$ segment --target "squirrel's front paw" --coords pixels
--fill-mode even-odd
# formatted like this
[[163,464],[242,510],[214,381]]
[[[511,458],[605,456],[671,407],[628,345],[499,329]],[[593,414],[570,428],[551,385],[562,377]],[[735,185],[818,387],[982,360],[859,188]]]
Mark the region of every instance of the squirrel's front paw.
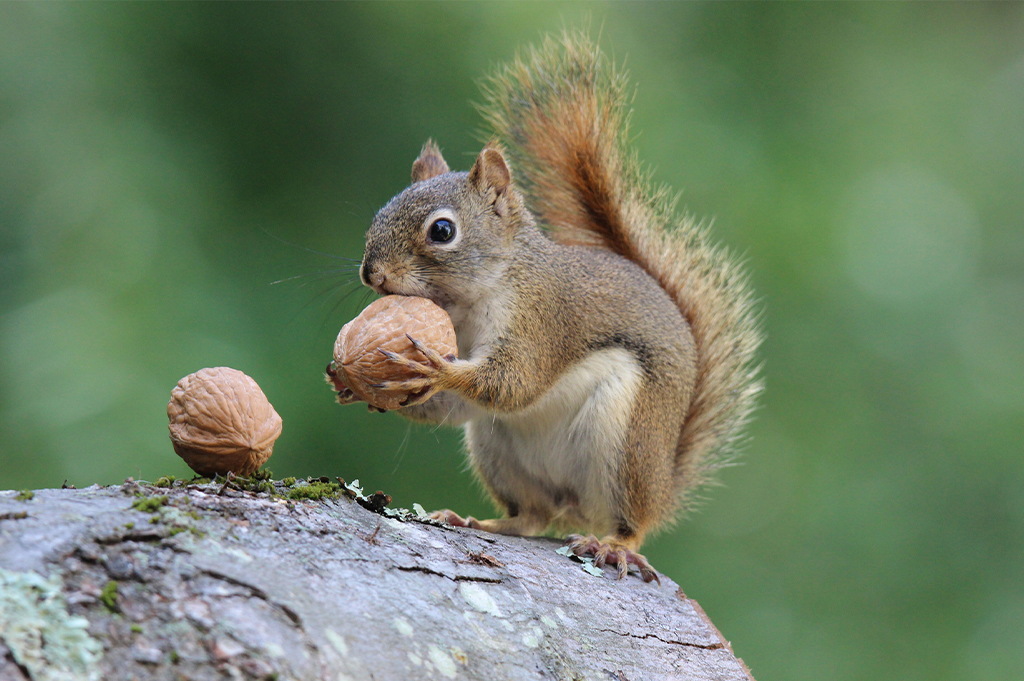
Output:
[[384,349],[378,349],[389,361],[400,366],[417,375],[417,377],[380,383],[372,386],[382,390],[408,393],[408,397],[401,406],[412,406],[426,401],[437,392],[447,387],[447,379],[451,372],[455,359],[453,355],[443,356],[407,334],[407,338],[420,353],[426,358],[426,362],[417,361]]

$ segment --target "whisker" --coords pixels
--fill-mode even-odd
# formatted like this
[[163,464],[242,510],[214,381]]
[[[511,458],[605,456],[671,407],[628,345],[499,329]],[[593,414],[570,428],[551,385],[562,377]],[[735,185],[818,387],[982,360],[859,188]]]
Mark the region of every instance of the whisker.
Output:
[[431,431],[432,433],[437,431],[447,421],[458,405],[458,401],[454,401],[452,407],[448,411],[445,416]]
[[396,473],[403,460],[411,434],[412,423],[408,422],[404,437],[397,450],[395,455],[397,459],[394,470],[392,472],[392,476]]
[[336,255],[309,248],[287,241],[271,233],[265,228],[261,227],[260,229],[268,236],[290,247],[326,257],[351,262],[361,262],[361,259],[359,260]]
[[[289,321],[289,323],[293,322],[316,301],[337,291],[343,287],[349,287],[350,289],[342,298],[342,300],[352,295],[359,288],[353,285],[357,282],[351,280],[347,282],[333,283],[317,293],[310,298],[297,309]],[[303,282],[303,287],[307,284],[313,282]]]
[[361,308],[365,308],[367,301],[367,296],[374,294],[373,290],[362,286],[352,289],[339,298],[328,312],[320,326],[321,331],[326,327],[329,320],[334,317],[340,307],[355,293],[362,291],[362,299]]
[[323,270],[307,273],[300,274],[273,281],[268,284],[271,286],[306,277],[311,277],[322,278],[334,274],[346,273],[347,268],[333,268],[331,269]]
[[[361,285],[361,282],[358,277],[349,276],[337,284],[338,287],[345,286]],[[309,284],[319,281],[327,277],[327,274],[301,283],[295,288],[300,289],[305,287]]]

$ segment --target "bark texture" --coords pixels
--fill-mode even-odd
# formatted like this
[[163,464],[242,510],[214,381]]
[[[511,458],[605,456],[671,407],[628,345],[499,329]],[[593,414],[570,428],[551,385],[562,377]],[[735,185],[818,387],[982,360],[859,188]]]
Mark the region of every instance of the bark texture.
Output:
[[[624,681],[675,679],[750,681],[748,671],[698,606],[668,579],[646,585],[634,573],[619,582],[610,568],[596,576],[557,552],[556,540],[506,537],[421,523],[408,513],[384,516],[379,498],[296,500],[211,484],[166,489],[130,482],[118,487],[36,491],[31,499],[0,491],[0,680],[173,679],[596,679]],[[276,494],[293,491],[277,482]]]

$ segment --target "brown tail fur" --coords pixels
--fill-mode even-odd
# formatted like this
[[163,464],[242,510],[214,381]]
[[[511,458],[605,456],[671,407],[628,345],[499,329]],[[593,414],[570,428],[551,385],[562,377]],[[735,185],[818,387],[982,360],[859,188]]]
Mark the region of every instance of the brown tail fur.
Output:
[[540,47],[529,49],[495,72],[483,86],[486,102],[480,109],[500,140],[507,145],[517,175],[534,212],[556,242],[607,248],[639,264],[669,293],[692,328],[698,354],[698,376],[691,406],[680,434],[674,473],[684,507],[691,502],[695,488],[710,481],[710,474],[729,461],[762,388],[753,356],[762,339],[745,275],[724,249],[712,245],[699,223],[674,216],[674,200],[665,188],[654,187],[632,151],[627,150],[630,96],[625,74],[611,65],[585,33],[563,32],[561,36],[547,38]]

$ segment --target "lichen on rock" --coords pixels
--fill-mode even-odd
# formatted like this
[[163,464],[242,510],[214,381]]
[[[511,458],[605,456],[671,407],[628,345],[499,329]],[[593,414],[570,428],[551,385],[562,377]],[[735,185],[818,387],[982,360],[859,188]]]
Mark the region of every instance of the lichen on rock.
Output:
[[37,681],[100,681],[100,672],[97,666],[102,656],[103,646],[86,632],[89,622],[85,617],[72,616],[68,613],[62,590],[62,579],[57,575],[44,577],[32,571],[19,572],[0,569],[0,636],[18,663],[31,674],[31,678]]

